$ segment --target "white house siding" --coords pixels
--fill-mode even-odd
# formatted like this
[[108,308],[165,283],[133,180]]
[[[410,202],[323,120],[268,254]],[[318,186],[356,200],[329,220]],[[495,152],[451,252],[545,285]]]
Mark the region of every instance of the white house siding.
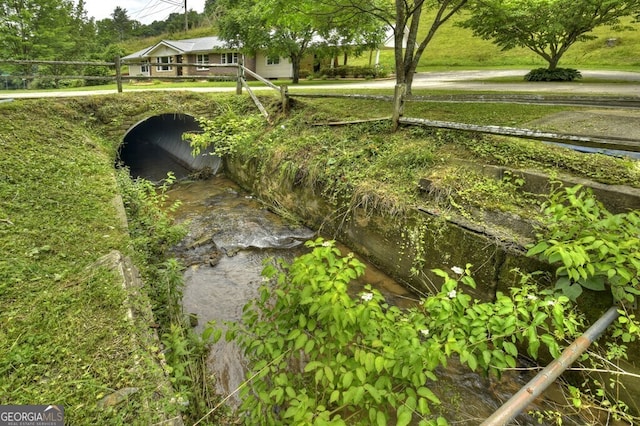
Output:
[[170,56],[174,56],[178,53],[176,50],[163,45],[160,45],[155,49],[148,53],[148,56],[157,57]]
[[[129,75],[132,76],[137,76],[144,75],[141,70],[141,66],[139,65],[129,65]],[[148,74],[149,73],[145,74],[148,75]]]
[[293,78],[293,71],[292,66],[288,58],[280,57],[280,63],[276,65],[267,65],[267,56],[261,52],[256,55],[256,73],[265,78]]

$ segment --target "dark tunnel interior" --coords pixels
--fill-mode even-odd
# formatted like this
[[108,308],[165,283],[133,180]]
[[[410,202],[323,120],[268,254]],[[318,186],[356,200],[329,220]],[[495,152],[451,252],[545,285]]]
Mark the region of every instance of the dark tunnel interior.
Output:
[[188,142],[182,140],[183,132],[197,132],[202,130],[200,125],[193,116],[182,114],[163,114],[150,117],[136,124],[126,133],[119,151],[118,165],[128,167],[132,178],[141,177],[157,183],[165,178],[170,170],[180,179],[185,177],[193,170],[188,163],[189,155]]

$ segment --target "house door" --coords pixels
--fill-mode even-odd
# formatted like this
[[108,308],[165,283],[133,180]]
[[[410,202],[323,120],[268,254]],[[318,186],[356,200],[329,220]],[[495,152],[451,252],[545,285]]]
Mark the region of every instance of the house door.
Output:
[[[181,76],[183,75],[183,71],[182,66],[178,65],[177,68],[177,76]],[[176,58],[176,62],[177,64],[181,64],[183,61],[183,56],[181,55],[177,55]]]

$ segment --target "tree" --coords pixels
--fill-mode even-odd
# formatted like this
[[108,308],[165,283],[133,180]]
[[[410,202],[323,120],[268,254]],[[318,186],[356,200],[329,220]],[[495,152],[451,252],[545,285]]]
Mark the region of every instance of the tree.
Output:
[[[75,6],[73,2],[68,0],[13,0],[0,3],[0,55],[7,58],[29,60],[59,60],[80,59],[84,58],[92,46],[88,41],[92,39],[94,34],[92,22],[87,19],[82,0]],[[54,65],[49,65],[37,67],[30,65],[20,66],[18,73],[25,75],[35,74],[60,76],[71,71],[70,66]],[[56,86],[58,80],[54,80]]]
[[381,39],[381,31],[371,31],[371,26],[354,25],[353,21],[349,22],[336,20],[335,15],[316,13],[311,9],[312,1],[293,2],[280,0],[217,0],[215,4],[216,8],[216,19],[220,36],[232,46],[240,48],[246,53],[254,54],[260,50],[266,50],[269,56],[284,56],[290,59],[293,70],[293,84],[298,83],[301,59],[313,49],[332,43],[347,45],[360,38],[370,39],[374,37]]
[[0,3],[0,44],[2,55],[14,59],[54,59],[63,45],[69,42],[72,35],[69,30],[70,20],[73,4],[67,0],[13,0]]
[[618,25],[621,17],[631,16],[640,11],[640,0],[577,0],[571,1],[557,0],[477,0],[473,4],[471,17],[464,22],[463,26],[471,29],[475,35],[491,41],[504,50],[520,47],[526,47],[547,61],[549,70],[555,70],[560,59],[574,43],[596,38],[589,34],[596,27],[605,25],[610,26]]
[[[394,51],[396,82],[400,84],[406,84],[407,93],[411,93],[413,78],[424,51],[435,35],[438,29],[465,6],[468,0],[396,0],[392,3],[387,0],[315,0],[316,9],[338,16],[354,17],[364,15],[374,18],[381,24],[393,29],[395,46]],[[421,24],[422,14],[427,11],[433,11],[433,18],[425,34],[421,33]]]
[[114,10],[111,15],[112,20],[112,26],[113,30],[117,35],[120,41],[127,39],[134,31],[139,24],[137,21],[132,20],[129,18],[127,10],[122,8],[118,6]]
[[293,70],[293,84],[298,83],[301,58],[308,50],[315,32],[309,21],[304,19],[299,15],[280,13],[275,13],[263,2],[255,0],[219,0],[215,2],[216,8],[217,22],[220,36],[232,45],[249,54],[254,54],[259,50],[267,50],[268,55],[286,56],[290,59]]

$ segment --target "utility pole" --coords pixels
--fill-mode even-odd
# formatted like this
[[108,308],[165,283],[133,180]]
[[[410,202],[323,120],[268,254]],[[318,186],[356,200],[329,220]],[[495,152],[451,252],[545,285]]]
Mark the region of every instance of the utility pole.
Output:
[[187,6],[187,0],[184,0],[184,12],[185,28],[185,32],[189,31],[188,30],[188,23]]

